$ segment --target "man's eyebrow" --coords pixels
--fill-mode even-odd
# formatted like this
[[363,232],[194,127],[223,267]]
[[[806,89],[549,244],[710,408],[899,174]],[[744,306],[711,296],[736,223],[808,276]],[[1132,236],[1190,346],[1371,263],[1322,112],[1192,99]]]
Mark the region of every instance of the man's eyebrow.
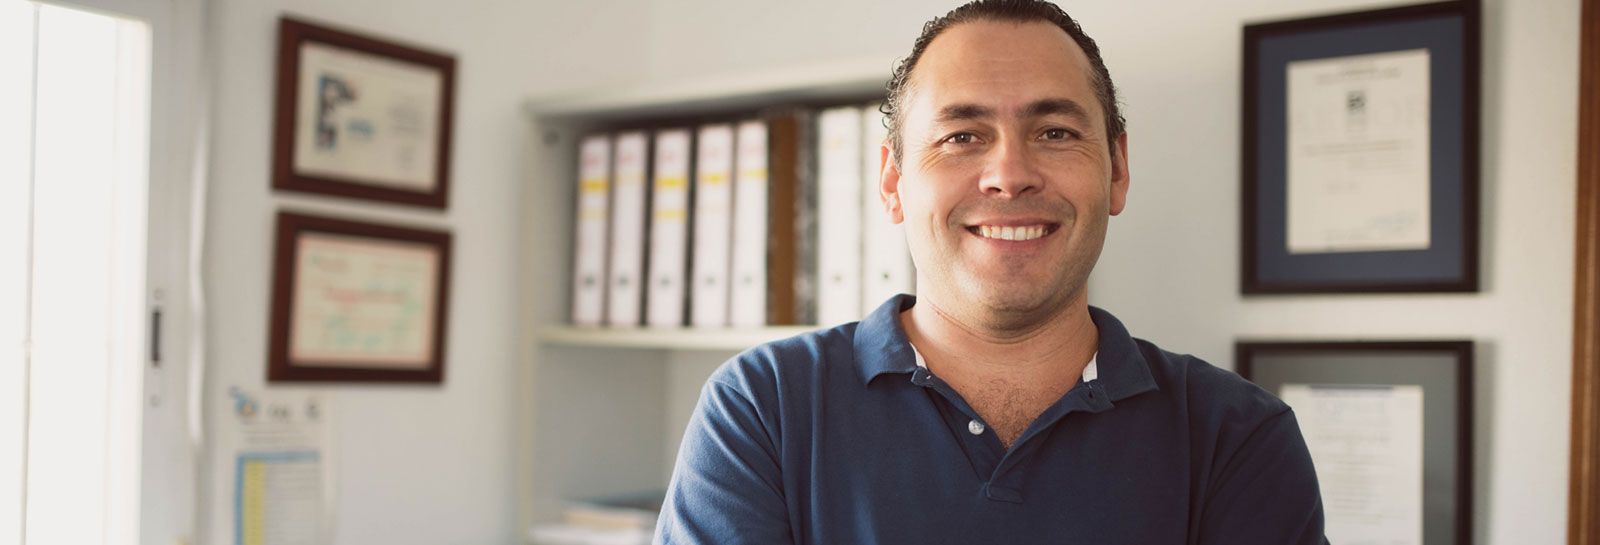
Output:
[[[1051,115],[1063,115],[1074,118],[1082,122],[1088,122],[1090,117],[1086,108],[1076,101],[1065,98],[1046,98],[1030,103],[1021,110],[1021,118],[1036,118]],[[959,103],[942,107],[935,118],[935,122],[947,122],[991,118],[995,117],[995,110],[987,106],[968,103]]]
[[995,115],[994,110],[986,106],[967,103],[969,104],[954,104],[945,106],[940,109],[935,119],[936,122],[947,122],[978,119],[991,118]]
[[1050,98],[1033,102],[1023,109],[1023,118],[1035,118],[1050,115],[1063,115],[1074,118],[1081,122],[1088,122],[1090,118],[1087,109],[1077,102],[1070,99],[1060,98]]

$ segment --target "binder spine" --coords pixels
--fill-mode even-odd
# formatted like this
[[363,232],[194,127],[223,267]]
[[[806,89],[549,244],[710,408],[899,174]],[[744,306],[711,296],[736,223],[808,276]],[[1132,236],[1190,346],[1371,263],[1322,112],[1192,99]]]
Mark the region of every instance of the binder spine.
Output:
[[610,189],[611,140],[607,135],[591,135],[583,139],[579,151],[579,169],[577,178],[572,289],[572,322],[577,325],[598,326],[603,322],[606,276],[606,250]]
[[608,268],[605,323],[610,326],[629,327],[640,325],[642,321],[648,256],[645,245],[649,233],[650,187],[650,148],[648,135],[640,131],[621,133],[615,138],[612,192],[611,238],[608,250],[610,255]]
[[769,178],[768,145],[769,131],[765,121],[757,119],[739,123],[736,137],[734,203],[732,218],[733,225],[730,276],[729,323],[735,327],[757,327],[767,323],[767,258]]

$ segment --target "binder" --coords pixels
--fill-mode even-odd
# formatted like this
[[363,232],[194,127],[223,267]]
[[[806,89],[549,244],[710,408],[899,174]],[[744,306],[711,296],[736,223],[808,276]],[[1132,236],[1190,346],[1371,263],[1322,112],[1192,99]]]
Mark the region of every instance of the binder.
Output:
[[603,321],[604,301],[607,217],[608,211],[611,141],[604,135],[590,135],[581,141],[579,155],[579,168],[577,184],[577,209],[575,215],[572,320],[575,325],[598,326]]
[[689,238],[690,170],[691,132],[687,129],[666,129],[655,133],[648,259],[649,283],[646,289],[646,324],[650,326],[667,327],[681,326],[685,322],[687,259]]
[[713,124],[700,127],[696,137],[693,218],[692,276],[690,313],[692,326],[718,328],[728,326],[730,254],[732,234],[734,188],[732,178],[733,171],[734,133],[732,124]]
[[769,118],[768,253],[768,323],[774,325],[816,324],[816,186],[814,173],[813,114],[808,110],[792,109],[772,113]]
[[862,254],[863,272],[860,316],[865,316],[896,294],[914,292],[915,276],[902,225],[892,223],[884,209],[879,192],[879,179],[882,157],[880,149],[888,135],[884,117],[879,110],[879,104],[875,103],[862,108],[862,186],[861,199],[863,214],[863,250]]
[[614,146],[613,191],[609,269],[608,273],[605,321],[606,325],[628,327],[640,325],[642,318],[644,266],[648,193],[647,174],[649,136],[641,130],[617,134]]
[[730,325],[737,327],[754,327],[763,325],[767,321],[768,177],[768,127],[762,120],[751,120],[739,123],[736,133],[734,173],[735,171],[730,283]]
[[818,207],[817,268],[820,285],[817,297],[817,324],[825,327],[859,319],[861,306],[862,210],[861,206],[862,178],[861,139],[862,117],[859,105],[828,108],[820,113],[818,124]]

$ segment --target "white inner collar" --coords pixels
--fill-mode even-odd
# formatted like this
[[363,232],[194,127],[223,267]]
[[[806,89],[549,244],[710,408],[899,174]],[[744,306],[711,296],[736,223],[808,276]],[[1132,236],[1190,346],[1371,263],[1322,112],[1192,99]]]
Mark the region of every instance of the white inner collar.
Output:
[[[1090,360],[1083,370],[1081,380],[1087,382],[1097,380],[1098,376],[1097,363],[1098,351],[1092,355]],[[916,364],[920,367],[926,369],[927,365],[921,354],[913,344],[911,347],[915,357]]]

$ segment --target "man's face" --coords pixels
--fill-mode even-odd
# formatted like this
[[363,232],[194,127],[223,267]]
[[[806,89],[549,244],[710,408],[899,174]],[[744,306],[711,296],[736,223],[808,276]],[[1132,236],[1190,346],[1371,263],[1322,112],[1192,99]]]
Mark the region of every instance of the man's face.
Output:
[[938,297],[942,308],[995,328],[1025,327],[1083,296],[1087,278],[1102,248],[1109,215],[1121,213],[1128,187],[1126,138],[1119,138],[1115,155],[1107,141],[1103,110],[1090,86],[1088,58],[1064,31],[1048,23],[969,22],[950,27],[928,46],[911,76],[911,87],[901,108],[903,156],[897,165],[886,160],[880,188],[892,220],[904,222],[909,246],[919,271],[919,292]]

